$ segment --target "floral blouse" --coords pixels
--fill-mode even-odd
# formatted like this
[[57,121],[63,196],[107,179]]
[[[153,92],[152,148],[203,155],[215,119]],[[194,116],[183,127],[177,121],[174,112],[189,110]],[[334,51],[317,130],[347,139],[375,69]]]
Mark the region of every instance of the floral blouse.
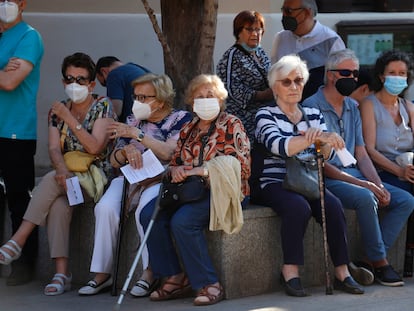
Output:
[[[191,113],[187,111],[179,110],[172,110],[171,113],[162,120],[158,122],[150,122],[146,120],[141,120],[137,122],[136,127],[142,130],[145,134],[158,140],[164,142],[170,139],[174,139],[178,140],[180,131],[184,124],[191,120]],[[129,144],[133,144],[141,153],[145,151],[145,146],[141,143],[134,139],[120,137],[116,145],[116,149],[121,148]],[[162,163],[167,165],[168,163]]]
[[216,72],[223,82],[228,92],[227,105],[226,111],[238,117],[242,122],[248,134],[250,141],[253,142],[255,127],[255,115],[260,106],[267,106],[270,102],[258,102],[255,100],[256,92],[265,90],[269,87],[267,79],[267,74],[271,65],[270,60],[264,50],[260,46],[256,52],[256,58],[246,51],[240,46],[235,44],[226,51],[217,65]]
[[[235,157],[240,161],[241,167],[241,173],[242,191],[244,195],[249,195],[249,190],[248,179],[250,176],[250,143],[243,126],[242,122],[236,117],[225,112],[221,112],[215,123],[215,127],[212,132],[204,148],[203,161],[207,161],[217,156],[226,155],[230,155]],[[202,139],[207,133],[201,132],[196,126],[199,121],[199,117],[196,117],[181,130],[178,142],[170,164],[172,166],[186,165],[195,167],[203,164],[199,162],[200,151],[202,144]]]
[[[92,133],[95,121],[101,118],[112,118],[116,119],[116,116],[113,110],[112,103],[108,97],[99,97],[95,94],[93,94],[95,100],[86,115],[82,123],[82,126],[88,133]],[[65,127],[64,121],[60,119],[54,120],[52,117],[50,110],[48,120],[50,126],[56,126],[61,134],[61,140],[63,137],[62,152],[64,154],[70,151],[79,151],[86,152],[84,148],[79,140],[69,127]],[[98,157],[103,161],[95,161],[95,165],[102,168],[107,176],[110,176],[112,172],[112,168],[110,164],[108,155],[111,153],[113,147],[113,143],[108,143],[106,147]],[[69,108],[73,103],[69,100],[61,102]],[[66,135],[64,132],[63,128],[66,128]],[[56,125],[53,123],[56,122]]]

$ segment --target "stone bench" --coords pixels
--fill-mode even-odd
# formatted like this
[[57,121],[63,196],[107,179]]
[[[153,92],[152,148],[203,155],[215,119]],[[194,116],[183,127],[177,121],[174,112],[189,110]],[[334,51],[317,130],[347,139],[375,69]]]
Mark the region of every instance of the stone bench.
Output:
[[[244,211],[244,226],[238,234],[228,235],[221,231],[213,232],[206,232],[211,256],[225,290],[227,299],[260,294],[282,289],[279,284],[279,275],[282,262],[282,253],[280,239],[280,219],[269,207],[250,205]],[[80,206],[75,209],[71,226],[70,263],[75,289],[84,284],[92,277],[89,270],[93,246],[94,232],[94,222],[93,207]],[[304,286],[315,286],[325,284],[325,278],[321,227],[312,219],[309,223],[304,241],[305,249],[305,264],[301,271]],[[122,249],[119,269],[118,288],[122,287],[136,253],[139,242],[135,227],[135,217],[129,217],[126,222],[126,227],[122,242]],[[45,282],[49,281],[54,273],[54,264],[49,257],[49,253],[45,228],[41,227],[39,233],[39,256],[37,264],[36,278]],[[358,225],[354,211],[345,210],[348,226],[348,235],[350,258],[358,258],[361,249],[359,239]],[[397,271],[402,274],[404,261],[406,228],[404,229],[394,246],[390,249],[388,259]],[[131,284],[132,285],[141,272],[141,265],[139,264]],[[8,274],[8,267],[3,267],[2,272],[3,276]],[[10,236],[10,228],[5,234],[6,238]],[[331,276],[333,276],[333,269],[331,263]],[[9,218],[7,214],[6,223]]]
[[[280,239],[280,230],[281,220],[269,207],[250,205],[244,212],[244,224],[242,230],[237,235],[228,235],[222,232],[208,232],[208,237],[210,252],[226,293],[226,299],[255,295],[283,289],[279,283],[279,278],[283,257]],[[304,240],[305,256],[305,265],[301,269],[302,282],[305,287],[324,285],[326,277],[324,260],[322,227],[312,218],[308,225]],[[351,260],[359,257],[362,253],[362,248],[359,237],[359,230],[355,211],[345,210],[347,222],[349,255]],[[402,275],[404,264],[406,228],[404,228],[394,246],[389,250],[388,259],[397,271]],[[333,267],[330,261],[330,268],[331,278],[333,278]]]

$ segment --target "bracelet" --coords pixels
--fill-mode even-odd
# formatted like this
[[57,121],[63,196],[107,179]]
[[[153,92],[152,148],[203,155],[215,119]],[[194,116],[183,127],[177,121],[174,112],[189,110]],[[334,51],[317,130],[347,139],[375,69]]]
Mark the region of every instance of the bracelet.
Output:
[[119,165],[123,166],[125,163],[121,163],[118,159],[117,156],[116,156],[119,151],[121,151],[121,154],[123,149],[122,148],[118,148],[117,151],[116,149],[113,155],[114,159]]

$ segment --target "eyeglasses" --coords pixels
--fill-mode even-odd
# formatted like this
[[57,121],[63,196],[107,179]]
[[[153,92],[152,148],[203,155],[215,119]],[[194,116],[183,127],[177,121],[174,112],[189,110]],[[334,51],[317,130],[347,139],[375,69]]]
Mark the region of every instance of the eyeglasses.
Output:
[[89,78],[83,77],[84,76],[79,76],[75,77],[71,75],[68,75],[63,77],[64,82],[68,84],[76,82],[77,83],[81,85],[87,85],[89,82]]
[[148,98],[153,98],[157,97],[155,95],[151,95],[137,94],[133,94],[132,97],[133,100],[136,100],[142,102],[146,102],[144,101]]
[[263,28],[256,28],[248,27],[244,27],[245,30],[250,34],[252,34],[254,32],[258,34],[259,35],[261,35],[263,32],[264,31]]
[[295,8],[283,7],[282,6],[281,11],[287,15],[291,15],[294,11],[297,11],[305,9],[304,7]]
[[355,77],[358,77],[359,75],[359,70],[340,69],[329,69],[329,71],[338,72],[341,76],[348,77],[352,75]]
[[296,86],[302,86],[304,82],[304,79],[299,77],[292,80],[288,79],[288,78],[280,80],[276,80],[282,83],[281,84],[285,87],[290,87],[293,82]]

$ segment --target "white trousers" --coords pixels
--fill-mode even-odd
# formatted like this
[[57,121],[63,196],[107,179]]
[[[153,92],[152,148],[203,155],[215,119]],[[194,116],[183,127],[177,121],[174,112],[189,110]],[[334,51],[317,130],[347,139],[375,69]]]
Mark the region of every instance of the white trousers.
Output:
[[[119,225],[122,194],[123,182],[124,176],[113,179],[109,187],[95,207],[95,230],[94,247],[91,265],[91,272],[96,273],[106,273],[111,274],[113,269],[113,260],[116,247]],[[141,211],[145,206],[149,202],[158,195],[160,184],[156,184],[147,188],[141,195],[135,214],[137,229],[141,242],[144,236],[144,230],[140,223],[139,218]],[[142,262],[144,270],[148,268],[149,262],[149,256],[147,247],[144,247],[142,255]]]

